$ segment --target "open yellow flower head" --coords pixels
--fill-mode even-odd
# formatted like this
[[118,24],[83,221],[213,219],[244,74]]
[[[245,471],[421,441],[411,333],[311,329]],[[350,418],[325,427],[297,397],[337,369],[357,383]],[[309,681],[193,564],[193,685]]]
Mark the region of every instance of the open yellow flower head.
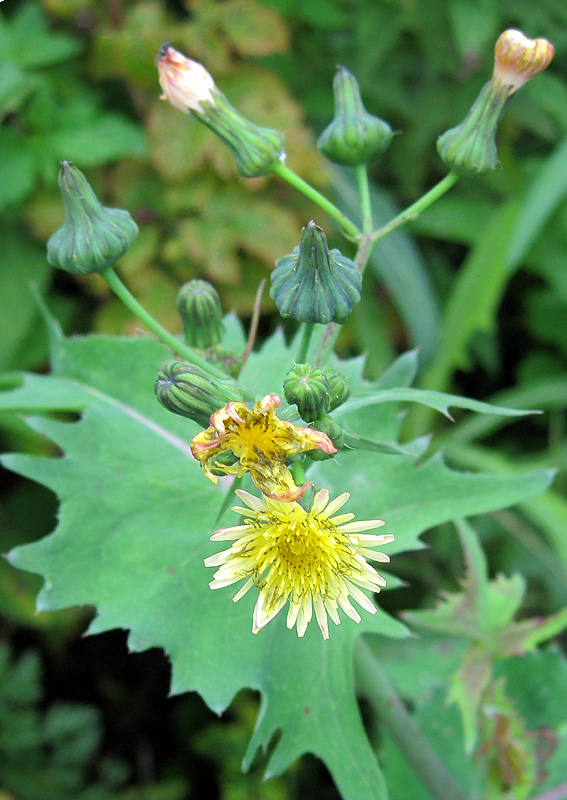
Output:
[[218,91],[212,76],[201,64],[187,57],[166,43],[158,53],[157,64],[160,85],[163,91],[162,99],[166,100],[175,107],[187,113],[194,111],[203,112],[203,103],[215,104],[215,95]]
[[544,70],[552,60],[555,52],[554,47],[550,42],[542,38],[533,40],[525,36],[521,31],[510,29],[503,32],[497,40],[495,47],[495,63],[493,79],[501,85],[511,87],[508,92],[509,97],[529,80]]
[[[210,470],[214,469],[240,477],[248,471],[256,487],[267,497],[287,501],[299,500],[312,483],[308,482],[300,487],[296,485],[285,461],[291,456],[318,448],[328,454],[334,454],[337,450],[327,435],[314,429],[296,426],[277,417],[275,413],[281,402],[278,395],[267,395],[250,410],[244,403],[231,402],[212,415],[210,427],[195,436],[190,445],[194,456],[200,463],[204,473],[212,482],[218,482],[218,477]],[[215,461],[218,455],[230,450],[239,459],[237,464],[226,466]]]
[[336,514],[351,497],[346,491],[330,503],[328,489],[322,489],[315,496],[311,510],[307,511],[297,502],[283,502],[265,497],[259,498],[243,490],[235,491],[245,507],[235,506],[232,510],[244,516],[244,524],[219,530],[211,537],[212,541],[234,540],[230,548],[206,559],[205,566],[218,568],[210,585],[212,589],[222,588],[242,580],[246,581],[233,598],[236,603],[254,585],[260,590],[254,611],[252,632],[257,633],[271,621],[288,602],[287,628],[297,627],[297,635],[302,638],[315,610],[315,616],[324,639],[329,639],[328,618],[340,625],[339,608],[356,623],[361,621],[360,615],[351,602],[351,598],[372,615],[376,612],[376,607],[364,591],[377,592],[387,583],[367,561],[389,562],[389,556],[372,549],[394,540],[392,534],[378,535],[360,533],[385,525],[382,520],[352,522],[354,513]]

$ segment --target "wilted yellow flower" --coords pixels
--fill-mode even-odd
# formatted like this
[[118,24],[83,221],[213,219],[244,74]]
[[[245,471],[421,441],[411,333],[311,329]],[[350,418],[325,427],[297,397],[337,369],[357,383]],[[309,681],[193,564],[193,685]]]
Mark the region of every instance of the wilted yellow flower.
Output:
[[162,99],[166,99],[175,107],[185,112],[195,111],[203,113],[203,103],[214,104],[217,88],[211,75],[200,63],[188,58],[167,43],[161,49],[156,60],[160,84],[163,91]]
[[508,96],[514,93],[529,80],[544,70],[552,60],[555,52],[554,47],[550,42],[542,38],[533,40],[525,36],[521,31],[510,29],[503,32],[497,40],[495,47],[495,62],[493,80],[504,86],[509,87]]
[[[250,410],[244,403],[230,402],[211,416],[211,426],[194,437],[191,443],[191,449],[194,456],[201,464],[204,474],[213,482],[218,482],[218,477],[210,470],[214,469],[240,477],[248,470],[256,487],[267,497],[288,501],[300,499],[311,484],[307,483],[300,487],[296,485],[285,461],[291,456],[317,448],[331,455],[337,450],[327,435],[314,429],[296,426],[277,417],[276,410],[280,404],[280,398],[276,395],[267,395]],[[225,451],[231,451],[239,459],[237,464],[226,466],[214,460]]]
[[387,583],[365,559],[388,563],[389,556],[371,549],[393,541],[392,534],[378,535],[360,533],[383,526],[382,520],[352,522],[354,513],[336,514],[351,496],[346,492],[329,503],[329,491],[323,488],[315,496],[312,508],[307,512],[298,502],[283,502],[263,497],[259,498],[241,489],[235,492],[246,507],[235,506],[233,510],[244,516],[244,524],[219,530],[210,538],[214,541],[235,540],[230,548],[206,559],[206,567],[219,567],[210,586],[213,590],[246,580],[233,599],[236,603],[254,585],[260,592],[254,610],[252,632],[257,633],[275,617],[288,601],[287,628],[296,626],[298,636],[303,637],[314,610],[324,640],[329,638],[328,617],[340,625],[339,607],[357,623],[362,619],[350,601],[350,597],[371,614],[376,613],[376,607],[362,589],[377,592]]

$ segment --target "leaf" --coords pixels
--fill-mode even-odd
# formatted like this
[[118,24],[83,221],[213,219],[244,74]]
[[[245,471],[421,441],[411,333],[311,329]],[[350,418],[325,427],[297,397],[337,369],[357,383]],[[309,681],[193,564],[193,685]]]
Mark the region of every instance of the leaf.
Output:
[[507,254],[506,267],[510,273],[517,268],[559,204],[567,194],[567,137],[557,147],[555,151],[545,162],[530,185],[522,204],[515,226],[514,235],[510,240],[510,244]]
[[[85,410],[79,422],[72,423],[37,417],[29,421],[33,428],[57,443],[66,455],[62,460],[13,455],[5,457],[6,465],[49,486],[63,498],[58,531],[40,542],[14,550],[10,560],[22,568],[43,573],[46,582],[38,600],[38,608],[51,609],[72,605],[97,605],[98,615],[90,627],[91,633],[115,627],[130,627],[130,649],[163,646],[172,659],[172,692],[198,690],[214,710],[221,712],[243,685],[262,690],[267,710],[251,746],[268,743],[272,725],[284,731],[267,769],[273,773],[285,768],[305,749],[319,754],[327,763],[346,798],[385,798],[379,769],[363,729],[352,686],[352,661],[344,656],[356,636],[363,631],[380,631],[386,635],[404,635],[403,626],[380,612],[374,617],[368,615],[361,626],[345,624],[333,631],[330,649],[325,646],[317,629],[310,630],[303,641],[286,629],[283,617],[258,637],[251,634],[252,598],[232,605],[229,592],[210,592],[203,558],[214,549],[208,540],[225,490],[205,480],[187,445],[197,426],[166,412],[155,401],[152,388],[158,369],[171,356],[152,341],[94,338],[65,341],[54,338],[54,370],[67,376],[26,376],[20,389],[0,395],[0,406],[33,409],[44,403],[49,409]],[[274,685],[274,671],[283,677]],[[313,682],[313,675],[329,677]],[[336,707],[328,698],[338,697]]]
[[452,419],[448,409],[452,407],[464,408],[482,413],[489,413],[515,417],[537,412],[532,410],[514,409],[491,405],[487,403],[455,395],[432,391],[409,388],[403,389],[392,389],[371,393],[348,401],[340,408],[346,412],[363,408],[372,405],[387,402],[393,402],[406,401],[419,403],[437,410]]
[[32,192],[36,182],[36,169],[33,154],[25,145],[15,131],[7,127],[0,130],[0,150],[2,154],[0,161],[0,209],[4,209],[22,204]]
[[85,167],[105,164],[125,156],[130,156],[142,159],[148,154],[143,132],[138,125],[116,114],[110,113],[101,113],[82,124],[75,121],[66,129],[55,131],[48,136],[50,146],[57,157],[76,161]]
[[2,244],[2,289],[3,311],[0,317],[0,340],[3,344],[0,353],[0,369],[14,369],[21,366],[26,354],[22,351],[26,338],[38,324],[39,318],[37,307],[30,286],[31,280],[40,291],[46,284],[50,271],[43,249],[39,247],[21,230],[0,224],[0,240]]
[[493,663],[496,659],[512,655],[522,655],[544,641],[553,637],[567,627],[567,608],[546,618],[538,617],[517,622],[512,621],[519,610],[525,594],[526,582],[518,573],[508,578],[500,574],[493,580],[489,580],[487,562],[474,530],[462,520],[458,526],[465,553],[466,573],[460,593],[446,593],[433,610],[405,612],[402,616],[410,624],[440,633],[460,636],[471,641],[462,662],[452,677],[449,698],[458,704],[462,715],[466,750],[471,753],[476,741],[478,720],[486,690],[493,682]]
[[540,728],[556,728],[567,721],[567,707],[564,702],[567,692],[567,663],[561,651],[550,648],[545,651],[540,650],[527,654],[521,658],[509,658],[502,661],[496,666],[495,672],[497,677],[506,676],[506,691],[509,697],[517,703],[520,712],[526,719],[527,727],[533,730]]
[[[249,763],[257,747],[266,747],[277,730],[281,734],[268,762],[267,775],[278,774],[306,750],[323,758],[345,800],[385,800],[386,792],[381,772],[363,727],[353,688],[352,645],[360,633],[378,633],[388,637],[405,637],[406,628],[380,610],[357,625],[346,618],[324,643],[316,626],[310,625],[304,640],[286,628],[282,614],[257,636],[251,634],[252,592],[234,605],[231,591],[209,591],[211,575],[202,562],[216,547],[208,541],[227,488],[207,482],[190,454],[189,441],[197,429],[192,422],[168,413],[155,400],[152,387],[158,370],[171,355],[152,340],[94,337],[62,339],[54,323],[49,323],[53,376],[24,376],[20,387],[0,395],[0,408],[82,410],[76,423],[38,416],[28,423],[58,446],[64,457],[53,459],[14,454],[3,457],[6,466],[49,487],[59,495],[62,504],[57,531],[37,542],[11,551],[12,564],[43,575],[45,583],[38,599],[38,608],[48,610],[74,605],[94,605],[98,612],[88,631],[96,633],[116,627],[130,628],[129,647],[136,651],[156,646],[164,648],[172,662],[172,693],[197,690],[213,710],[222,712],[241,687],[247,686],[262,692],[261,711],[245,761]],[[452,474],[438,457],[415,469],[414,457],[353,452],[341,454],[341,467],[334,461],[315,464],[308,475],[336,493],[352,489],[351,507],[361,517],[384,512],[389,528],[397,534],[397,549],[420,546],[416,536],[429,526],[462,513],[476,513],[518,500],[543,488],[550,478],[546,472],[511,478]],[[279,333],[260,352],[252,354],[246,367],[250,388],[259,393],[280,390],[282,372],[294,359]],[[395,431],[399,421],[384,405],[373,428]],[[412,375],[415,353],[398,360],[389,375]],[[234,515],[229,511],[220,524],[234,524]],[[344,365],[347,371],[362,363],[359,358]]]
[[13,60],[27,68],[34,68],[47,66],[67,60],[78,54],[82,48],[81,42],[76,38],[64,33],[56,33],[49,31],[45,14],[38,3],[30,1],[22,5],[17,11],[10,23],[10,53]]

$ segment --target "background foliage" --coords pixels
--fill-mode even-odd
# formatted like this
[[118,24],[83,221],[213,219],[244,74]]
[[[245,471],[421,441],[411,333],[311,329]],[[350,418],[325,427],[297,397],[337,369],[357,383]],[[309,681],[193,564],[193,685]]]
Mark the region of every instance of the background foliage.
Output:
[[[68,157],[84,168],[105,203],[129,208],[142,228],[120,271],[141,300],[171,330],[179,329],[173,303],[179,283],[192,277],[208,277],[219,288],[226,308],[249,316],[258,281],[297,243],[301,227],[312,216],[332,234],[333,227],[317,210],[274,179],[239,180],[229,155],[211,134],[159,101],[153,58],[166,39],[206,64],[235,106],[256,121],[285,130],[289,165],[321,189],[338,186],[337,201],[350,211],[355,201],[349,171],[332,172],[313,145],[332,113],[331,79],[339,62],[358,76],[366,105],[400,132],[386,158],[372,167],[374,202],[384,216],[413,200],[445,173],[435,151],[436,135],[461,120],[491,70],[493,40],[510,25],[554,42],[557,56],[550,69],[518,94],[503,120],[498,136],[501,167],[480,181],[465,180],[406,230],[385,239],[372,258],[363,299],[338,342],[342,353],[367,351],[367,375],[377,378],[395,355],[413,344],[421,347],[419,385],[546,411],[519,424],[497,417],[465,418],[450,427],[425,411],[412,411],[404,423],[407,438],[438,428],[438,440],[454,467],[512,473],[519,468],[559,468],[553,488],[517,507],[475,520],[492,572],[521,573],[528,583],[521,614],[552,614],[565,603],[567,566],[565,480],[566,335],[567,141],[567,11],[562,3],[521,1],[337,0],[304,3],[299,0],[196,0],[190,3],[129,0],[49,0],[17,3],[6,0],[0,8],[0,179],[2,296],[0,368],[46,368],[46,338],[28,285],[32,279],[68,332],[134,333],[139,326],[93,277],[79,282],[48,270],[43,244],[61,221],[61,204],[56,185],[57,160]],[[52,709],[54,723],[29,712],[29,746],[33,752],[51,724],[54,737],[80,737],[90,710],[64,728],[58,702],[96,704],[102,739],[82,743],[70,772],[77,796],[107,779],[106,792],[135,797],[252,797],[337,796],[322,767],[310,759],[261,787],[261,768],[241,776],[239,761],[254,724],[256,698],[241,692],[223,722],[214,722],[199,699],[188,695],[166,703],[168,665],[157,652],[127,657],[122,634],[105,634],[77,645],[75,635],[87,625],[86,610],[33,614],[37,579],[0,563],[1,634],[16,655],[30,648],[40,651],[46,672],[44,704]],[[428,533],[429,550],[396,557],[392,570],[409,584],[383,596],[387,611],[429,607],[442,589],[455,591],[462,573],[462,551],[450,526]],[[48,491],[4,472],[1,551],[47,533],[54,527],[56,504]],[[400,690],[414,702],[426,730],[443,737],[434,721],[457,714],[443,707],[444,678],[432,650],[420,650],[425,686],[409,675],[398,677]],[[558,650],[551,650],[497,664],[530,731],[544,725],[521,685],[528,663],[545,665],[559,694],[566,670]],[[16,415],[1,412],[2,448],[51,456],[58,451],[43,436],[29,431]],[[553,720],[554,761],[545,762],[549,787],[565,777],[553,770],[564,750],[563,719]],[[403,768],[392,742],[380,741],[389,784]],[[122,762],[119,770],[95,774],[83,765],[103,762],[100,753]],[[14,690],[22,702],[36,702],[31,676]],[[272,330],[275,309],[264,293],[264,336]],[[35,790],[6,782],[6,789],[26,800]],[[71,796],[69,786],[54,779],[54,798]],[[399,665],[400,653],[392,644],[392,665]]]

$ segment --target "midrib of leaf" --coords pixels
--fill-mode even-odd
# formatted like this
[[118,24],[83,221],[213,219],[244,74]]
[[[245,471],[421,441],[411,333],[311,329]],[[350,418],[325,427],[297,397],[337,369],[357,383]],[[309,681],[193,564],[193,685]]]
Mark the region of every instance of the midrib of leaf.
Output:
[[123,413],[141,424],[151,431],[159,436],[183,453],[193,458],[190,446],[185,442],[133,408],[116,399],[111,397],[96,389],[78,382],[86,392],[99,400],[117,408]]

